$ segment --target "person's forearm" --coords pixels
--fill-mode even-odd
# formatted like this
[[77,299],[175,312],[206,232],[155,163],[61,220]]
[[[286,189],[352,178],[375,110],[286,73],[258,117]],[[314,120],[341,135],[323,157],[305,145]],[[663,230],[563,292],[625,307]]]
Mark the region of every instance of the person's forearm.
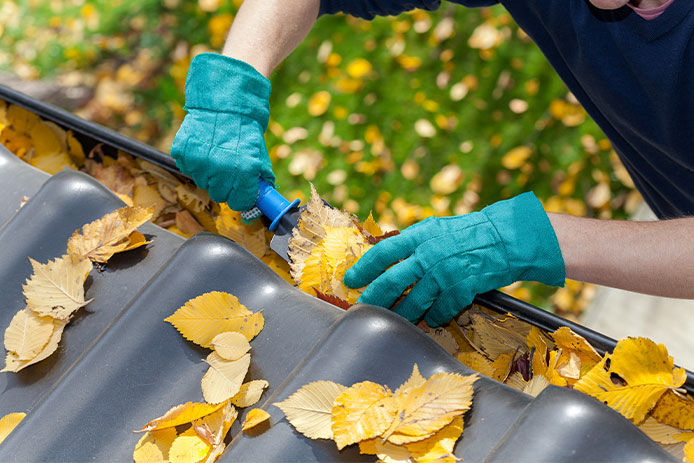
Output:
[[567,278],[655,295],[682,298],[694,298],[694,218],[644,222],[596,220],[549,213],[549,217],[558,239],[565,265]]
[[274,68],[296,48],[306,36],[316,21],[320,5],[320,0],[245,0],[239,10],[228,35],[223,51],[224,55],[243,61],[249,64],[267,78]]

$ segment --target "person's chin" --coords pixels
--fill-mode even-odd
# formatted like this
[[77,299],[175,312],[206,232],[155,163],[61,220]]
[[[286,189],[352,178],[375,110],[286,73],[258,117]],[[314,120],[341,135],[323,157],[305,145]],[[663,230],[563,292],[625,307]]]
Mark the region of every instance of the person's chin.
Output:
[[600,9],[616,9],[620,8],[628,3],[628,0],[590,0],[591,3],[596,7]]

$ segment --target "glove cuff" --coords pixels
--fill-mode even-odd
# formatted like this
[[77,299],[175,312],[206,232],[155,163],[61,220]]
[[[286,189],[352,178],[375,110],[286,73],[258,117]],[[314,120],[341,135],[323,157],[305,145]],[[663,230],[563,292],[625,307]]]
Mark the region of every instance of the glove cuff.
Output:
[[218,112],[227,112],[245,115],[252,118],[262,125],[264,132],[267,127],[270,113],[269,100],[271,89],[270,81],[251,66],[245,62],[216,53],[201,53],[192,60],[187,77],[185,87],[185,110],[200,109]]
[[498,232],[505,247],[512,274],[515,280],[530,281],[537,281],[553,286],[564,286],[565,274],[564,262],[556,235],[547,215],[540,202],[532,192],[527,192],[508,200],[500,201],[485,208],[480,212],[486,215]]

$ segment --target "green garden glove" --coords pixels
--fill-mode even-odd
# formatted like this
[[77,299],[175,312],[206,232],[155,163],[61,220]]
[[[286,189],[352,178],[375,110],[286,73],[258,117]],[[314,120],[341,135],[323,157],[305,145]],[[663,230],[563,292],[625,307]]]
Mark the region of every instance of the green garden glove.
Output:
[[430,326],[439,326],[448,322],[473,301],[475,295],[519,281],[536,281],[555,286],[563,286],[565,275],[564,263],[556,236],[549,220],[540,203],[533,193],[525,193],[516,197],[490,205],[481,211],[460,216],[428,219],[407,228],[400,234],[380,242],[364,254],[346,273],[344,280],[347,287],[358,288],[369,284],[357,302],[390,307],[411,284],[417,283],[394,310],[412,322],[416,322],[426,312],[424,319]]
[[241,61],[215,53],[202,53],[194,58],[190,66],[185,87],[185,108],[188,112],[172,144],[171,154],[182,173],[192,176],[197,186],[208,191],[211,199],[217,202],[227,202],[230,208],[239,211],[252,209],[257,198],[260,177],[273,186],[275,179],[263,136],[269,122],[269,99],[271,88],[269,80],[256,71],[253,67]]

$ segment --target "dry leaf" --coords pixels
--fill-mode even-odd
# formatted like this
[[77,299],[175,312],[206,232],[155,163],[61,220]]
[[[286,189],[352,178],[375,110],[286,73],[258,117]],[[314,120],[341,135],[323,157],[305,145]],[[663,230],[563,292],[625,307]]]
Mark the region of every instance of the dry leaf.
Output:
[[248,430],[269,419],[270,415],[264,410],[260,409],[251,409],[246,415],[242,426],[242,430],[244,431]]
[[387,387],[369,381],[365,381],[354,385],[342,392],[335,400],[332,412],[331,426],[334,440],[340,450],[347,445],[378,436],[388,428],[395,418],[395,414],[397,409],[393,394]]
[[136,182],[133,192],[132,200],[136,208],[147,210],[152,215],[146,220],[156,220],[168,204],[160,195],[156,187],[143,183]]
[[169,449],[177,436],[175,428],[167,428],[157,431],[152,431],[145,433],[136,445],[133,454],[134,463],[151,463],[168,461],[169,457]]
[[8,371],[13,372],[17,372],[29,366],[39,362],[50,356],[51,354],[57,350],[66,322],[57,319],[53,319],[53,330],[50,338],[48,342],[36,356],[28,360],[20,360],[14,352],[8,352],[6,356],[6,363],[4,369],[0,371],[4,372]]
[[224,403],[214,404],[187,402],[188,403],[178,405],[172,408],[162,416],[147,423],[141,430],[134,432],[143,432],[164,429],[186,424],[198,419],[202,418],[223,408],[226,404]]
[[208,356],[206,360],[210,367],[202,379],[201,383],[203,395],[206,401],[213,404],[226,401],[236,395],[239,391],[250,366],[250,354],[246,354],[237,360],[232,361],[228,361],[219,356],[216,352],[212,352]]
[[264,319],[261,313],[253,313],[240,303],[236,297],[226,292],[213,291],[202,295],[190,300],[173,314],[164,320],[170,323],[187,339],[204,347],[210,347],[214,337],[223,332],[234,331],[243,334],[249,341],[263,329]]
[[675,444],[682,441],[674,437],[682,432],[682,430],[659,422],[652,417],[647,417],[643,423],[638,426],[640,430],[644,432],[651,439],[661,444]]
[[190,237],[204,230],[204,229],[187,210],[175,212],[175,224],[178,229],[184,234],[188,237]]
[[405,444],[425,439],[449,423],[457,416],[469,409],[472,401],[473,389],[472,385],[477,379],[477,375],[467,376],[451,373],[437,373],[432,376],[421,386],[401,392],[396,398],[398,410],[396,419],[384,435],[389,441],[397,445]]
[[[225,448],[224,440],[230,429],[232,424],[236,420],[238,413],[237,409],[228,404],[221,410],[222,425],[221,430],[214,434],[216,444],[214,444],[205,461],[205,463],[212,463],[221,455]],[[208,416],[211,417],[218,413],[216,413]],[[203,420],[207,420],[206,416]],[[211,425],[208,421],[207,425]]]
[[197,435],[181,435],[174,440],[169,450],[169,459],[170,463],[197,463],[204,459],[211,450],[211,446]]
[[550,385],[549,380],[543,375],[535,375],[520,389],[525,393],[535,397],[541,393],[544,389]]
[[74,259],[66,255],[44,264],[39,263],[33,259],[29,259],[33,268],[33,273],[23,286],[24,294],[29,308],[41,316],[48,316],[64,320],[68,320],[73,312],[91,302],[84,299],[84,283],[93,266],[88,259]]
[[404,391],[408,389],[414,389],[419,387],[423,385],[427,380],[420,374],[417,364],[414,364],[412,373],[409,379],[397,389],[394,394],[396,396],[400,394]]
[[652,411],[653,418],[662,423],[686,430],[694,430],[694,402],[689,395],[683,395],[673,390],[668,390],[660,397]]
[[405,446],[417,463],[441,462],[444,463],[455,463],[457,459],[453,454],[455,444],[462,434],[463,430],[463,420],[462,416],[457,416],[451,423],[447,425],[430,437],[418,442],[411,443]]
[[225,204],[220,204],[220,212],[215,222],[218,233],[231,239],[259,258],[262,258],[265,254],[269,252],[269,246],[266,239],[264,228],[258,224],[254,224],[248,225],[243,223],[240,213],[232,210]]
[[574,388],[594,397],[610,406],[632,421],[637,424],[643,421],[646,415],[655,405],[658,400],[667,390],[681,386],[686,379],[685,370],[674,367],[672,357],[668,356],[666,347],[644,338],[629,338],[619,341],[612,354],[607,356],[587,373],[575,384]]
[[2,443],[7,437],[23,419],[27,414],[19,412],[17,413],[11,413],[0,418],[0,443]]
[[220,357],[226,360],[237,360],[249,351],[251,347],[248,341],[244,335],[238,332],[229,331],[216,335],[211,342],[211,346],[217,353]]
[[270,384],[264,380],[254,380],[247,383],[242,384],[238,393],[231,398],[231,403],[239,407],[248,407],[253,405],[259,401],[263,392]]
[[[93,261],[102,263],[106,262],[116,253],[133,248],[130,236],[137,228],[152,218],[153,209],[147,208],[126,206],[105,215],[101,218],[84,225],[80,230],[75,231],[68,241],[67,250],[68,254],[82,258],[88,258]],[[141,245],[146,243],[136,239]]]
[[573,353],[579,357],[581,368],[587,370],[601,360],[600,354],[588,343],[586,339],[580,336],[567,327],[561,327],[551,334],[557,348],[560,348],[565,355],[569,355]]
[[15,353],[18,360],[29,360],[37,356],[46,345],[50,339],[53,332],[53,319],[50,317],[41,317],[31,310],[27,309],[23,309],[16,313],[5,332],[4,343],[6,351]]
[[313,439],[332,439],[331,414],[335,400],[347,387],[330,381],[316,381],[302,387],[282,402],[272,404],[282,410],[290,424],[298,431],[307,437]]
[[426,335],[439,344],[440,346],[450,354],[453,355],[459,350],[458,344],[452,334],[443,327],[436,328],[430,328]]

